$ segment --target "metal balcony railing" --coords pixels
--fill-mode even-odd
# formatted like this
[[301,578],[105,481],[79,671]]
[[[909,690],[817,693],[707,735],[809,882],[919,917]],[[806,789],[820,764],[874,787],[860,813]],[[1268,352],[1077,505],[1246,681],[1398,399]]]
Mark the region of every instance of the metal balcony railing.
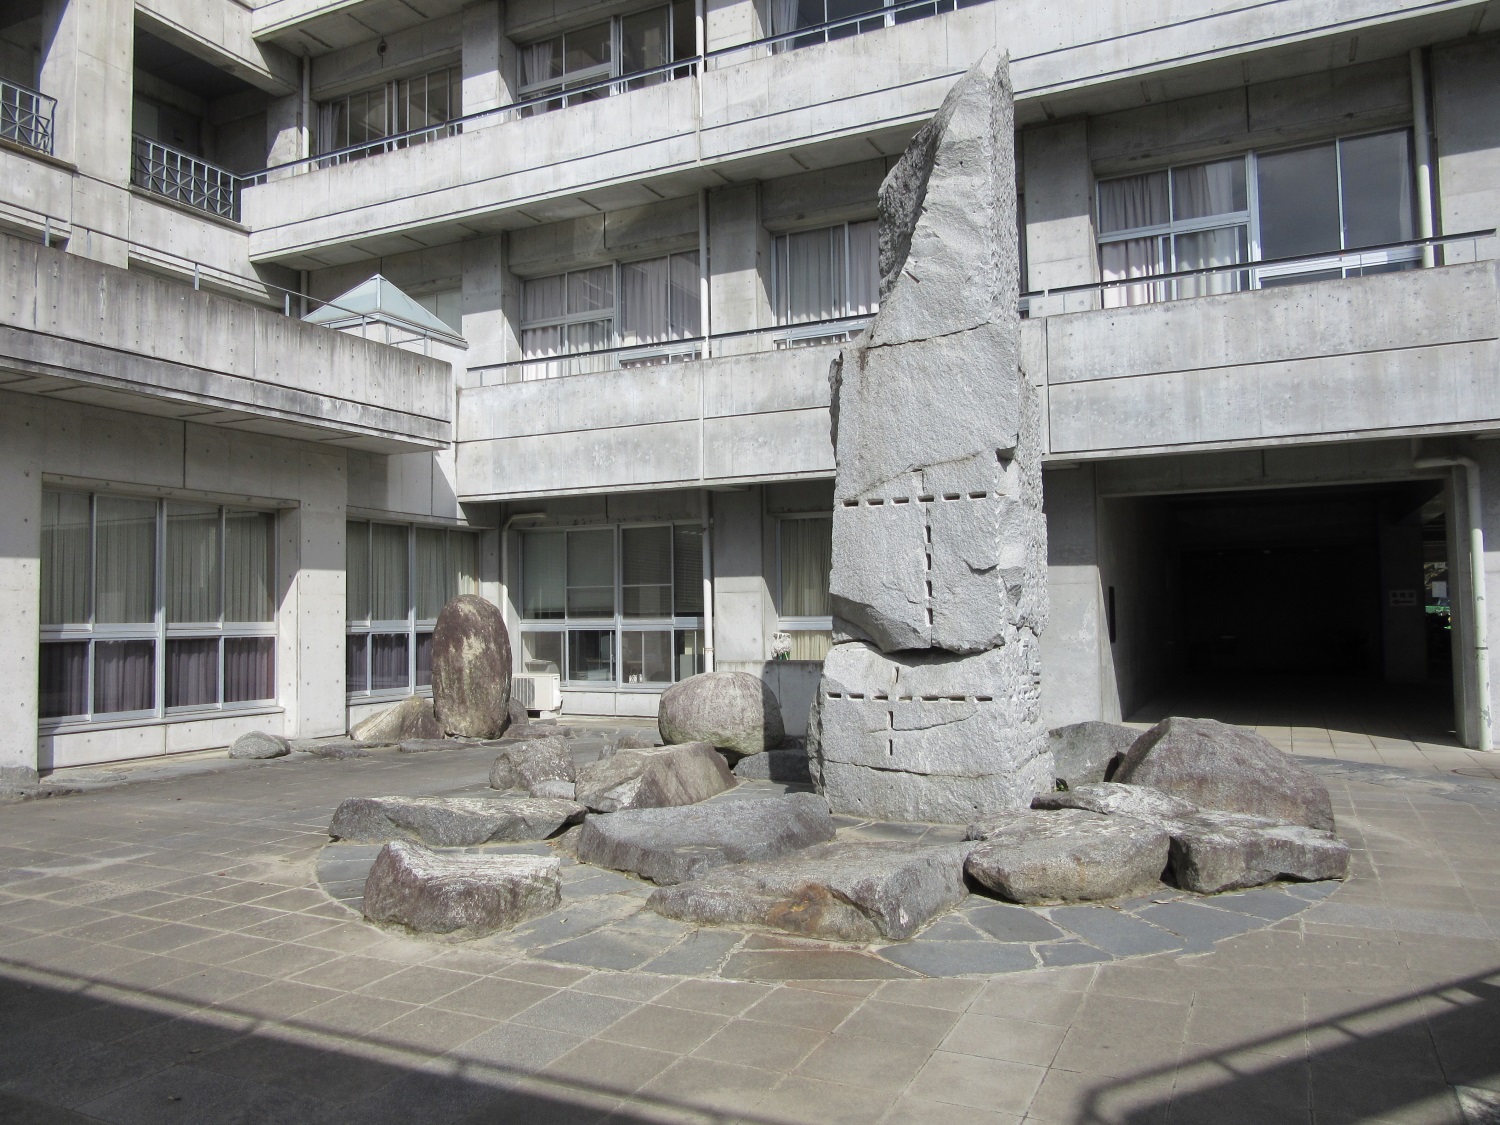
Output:
[[35,90],[0,79],[0,138],[49,155],[53,154],[56,100]]
[[223,218],[237,221],[239,216],[240,178],[235,173],[154,140],[137,134],[134,138],[132,165],[132,183],[161,196]]

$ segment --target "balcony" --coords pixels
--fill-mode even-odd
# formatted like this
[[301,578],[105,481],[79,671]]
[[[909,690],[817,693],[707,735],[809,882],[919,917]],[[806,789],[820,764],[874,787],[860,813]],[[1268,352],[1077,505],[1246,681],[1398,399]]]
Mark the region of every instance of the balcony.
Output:
[[53,154],[56,105],[55,99],[15,83],[0,80],[0,139],[49,155]]
[[131,183],[154,194],[217,217],[238,222],[240,209],[240,177],[228,170],[137,133],[133,139]]

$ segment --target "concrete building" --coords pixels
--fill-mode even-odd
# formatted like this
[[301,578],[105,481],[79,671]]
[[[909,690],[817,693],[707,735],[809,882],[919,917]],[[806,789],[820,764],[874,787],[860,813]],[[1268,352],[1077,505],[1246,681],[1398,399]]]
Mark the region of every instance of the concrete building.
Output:
[[248,728],[321,736],[424,686],[426,636],[445,597],[478,590],[504,606],[525,671],[558,673],[565,713],[651,715],[664,685],[707,666],[764,674],[800,733],[828,639],[829,359],[877,307],[875,193],[886,170],[958,76],[994,44],[1010,51],[1017,101],[1027,373],[1045,400],[1051,620],[1044,646],[1044,706],[1052,724],[1129,715],[1182,684],[1286,684],[1440,699],[1461,742],[1487,746],[1496,685],[1488,667],[1484,575],[1500,557],[1500,300],[1496,272],[1500,179],[1500,8],[1486,0],[1189,0],[1066,6],[1034,0],[556,2],[531,0],[13,0],[0,9],[0,609],[0,768],[13,777],[48,768],[223,746]]

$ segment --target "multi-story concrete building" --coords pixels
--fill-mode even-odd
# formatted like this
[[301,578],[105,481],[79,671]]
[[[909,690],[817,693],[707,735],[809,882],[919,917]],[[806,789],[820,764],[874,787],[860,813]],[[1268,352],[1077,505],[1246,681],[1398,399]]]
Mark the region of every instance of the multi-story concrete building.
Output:
[[994,44],[1009,51],[1017,100],[1027,374],[1044,395],[1052,612],[1044,650],[1044,705],[1053,723],[1126,716],[1189,675],[1230,684],[1255,673],[1453,686],[1453,726],[1466,745],[1488,744],[1491,699],[1482,580],[1500,531],[1500,316],[1494,229],[1500,209],[1500,8],[1477,0],[1185,0],[1062,6],[1030,0],[561,2],[534,0],[14,0],[0,8],[0,443],[0,766],[11,772],[222,746],[250,727],[319,736],[424,685],[426,639],[438,606],[455,591],[480,590],[505,608],[525,668],[558,673],[566,713],[650,715],[665,684],[710,665],[765,674],[800,731],[829,633],[829,360],[876,308],[876,193],[883,174],[958,76]]

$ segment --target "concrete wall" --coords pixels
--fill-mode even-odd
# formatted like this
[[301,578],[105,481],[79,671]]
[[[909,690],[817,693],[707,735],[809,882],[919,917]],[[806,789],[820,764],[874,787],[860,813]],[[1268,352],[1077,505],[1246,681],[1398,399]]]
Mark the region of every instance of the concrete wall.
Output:
[[[1440,232],[1454,234],[1500,227],[1500,93],[1493,79],[1500,62],[1500,41],[1493,37],[1434,49],[1431,53],[1432,111],[1437,162]],[[1475,246],[1455,245],[1447,251],[1451,262],[1493,257],[1500,253],[1500,244],[1492,237]]]

